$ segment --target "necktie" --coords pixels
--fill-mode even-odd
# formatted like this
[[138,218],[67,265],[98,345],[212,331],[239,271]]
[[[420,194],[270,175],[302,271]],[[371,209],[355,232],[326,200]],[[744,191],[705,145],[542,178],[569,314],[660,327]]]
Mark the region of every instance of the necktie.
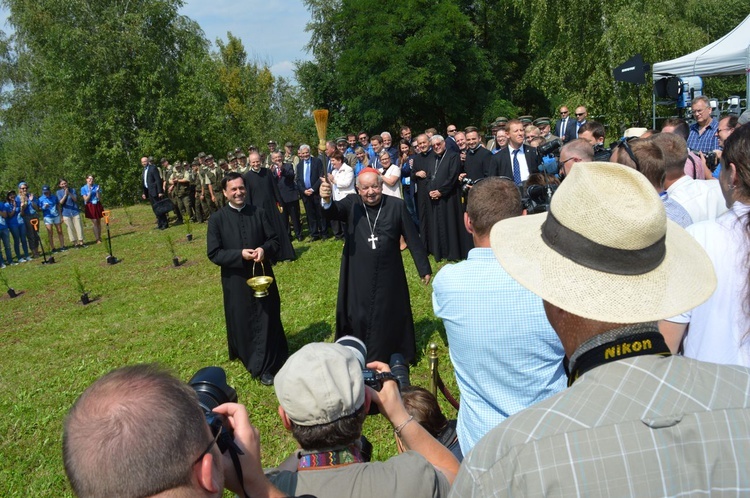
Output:
[[520,149],[518,149],[513,151],[513,179],[517,186],[521,184],[520,164],[518,160],[517,155]]
[[309,161],[305,161],[304,166],[305,187],[308,189],[311,188],[310,177],[310,165]]

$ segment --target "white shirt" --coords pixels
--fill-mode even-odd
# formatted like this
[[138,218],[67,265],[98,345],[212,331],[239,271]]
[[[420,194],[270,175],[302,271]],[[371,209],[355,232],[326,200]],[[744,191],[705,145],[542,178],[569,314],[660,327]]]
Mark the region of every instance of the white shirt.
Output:
[[[388,195],[395,197],[402,198],[401,193],[400,186],[400,182],[396,182],[393,186],[389,186],[386,182],[383,182],[382,188],[383,194]],[[383,174],[384,177],[401,177],[401,172],[399,167],[395,165],[391,165]]]
[[[527,164],[523,144],[518,150],[517,158],[519,163],[520,177],[521,181],[525,181],[528,179],[529,175],[528,165]],[[513,155],[514,149],[510,142],[508,144],[508,150],[510,154],[511,162],[511,171],[513,164]]]
[[747,297],[746,285],[748,277],[746,259],[750,249],[745,229],[746,219],[750,211],[750,206],[736,202],[730,211],[713,221],[707,221],[689,226],[687,230],[706,251],[714,266],[718,282],[716,290],[706,302],[690,311],[667,320],[677,323],[690,323],[684,343],[684,356],[714,363],[731,364],[750,367],[750,318],[744,308]]
[[713,220],[727,211],[726,202],[722,192],[718,181],[710,180],[695,180],[687,176],[683,176],[667,189],[668,197],[683,206],[690,215],[694,223],[709,220]]
[[334,181],[332,187],[332,197],[334,201],[339,201],[351,193],[355,193],[353,168],[343,163],[339,169],[333,169],[331,173],[334,177]]

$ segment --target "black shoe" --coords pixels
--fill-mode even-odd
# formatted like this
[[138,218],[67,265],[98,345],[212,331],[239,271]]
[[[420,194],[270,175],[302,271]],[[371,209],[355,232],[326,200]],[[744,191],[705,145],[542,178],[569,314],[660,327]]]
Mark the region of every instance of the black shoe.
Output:
[[261,383],[266,386],[272,386],[274,383],[274,375],[269,373],[265,373],[261,375],[260,380]]
[[311,236],[311,241],[319,241],[320,239],[321,238],[317,236],[313,236],[312,238]]

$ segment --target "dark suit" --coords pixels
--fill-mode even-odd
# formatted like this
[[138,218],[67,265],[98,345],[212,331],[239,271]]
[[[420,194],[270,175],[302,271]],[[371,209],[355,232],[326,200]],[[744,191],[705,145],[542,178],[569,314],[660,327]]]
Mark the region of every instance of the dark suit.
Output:
[[310,187],[315,192],[311,195],[306,195],[304,190],[307,190],[304,173],[305,161],[302,160],[297,164],[296,179],[297,188],[303,201],[305,207],[310,235],[315,240],[320,238],[327,237],[327,223],[323,217],[320,200],[319,190],[321,182],[320,178],[324,175],[324,166],[321,160],[315,157],[311,157],[309,175]]
[[299,202],[300,194],[296,183],[295,176],[294,165],[287,163],[283,163],[280,171],[277,171],[275,165],[270,166],[276,180],[283,203],[284,211],[284,218],[287,230],[289,225],[289,217],[291,217],[295,235],[298,240],[302,240],[302,232],[300,220],[300,211]]
[[[508,145],[492,156],[491,176],[501,176],[513,179],[513,163],[511,153]],[[530,175],[539,172],[539,166],[541,163],[541,159],[535,147],[523,145],[524,154]]]
[[564,142],[568,142],[576,138],[575,133],[576,119],[571,117],[570,116],[567,120],[566,126],[564,130],[562,129],[563,119],[560,119],[556,122],[554,134],[564,140]]
[[[143,184],[143,177],[141,181],[142,185],[143,195],[146,196],[152,205],[164,198],[163,183],[157,167],[152,164],[148,164],[145,169],[145,184]],[[161,215],[156,215],[158,228],[163,229],[169,228],[166,214]]]
[[460,154],[460,149],[456,142],[454,137],[448,135],[445,139],[446,149],[453,152],[457,154]]

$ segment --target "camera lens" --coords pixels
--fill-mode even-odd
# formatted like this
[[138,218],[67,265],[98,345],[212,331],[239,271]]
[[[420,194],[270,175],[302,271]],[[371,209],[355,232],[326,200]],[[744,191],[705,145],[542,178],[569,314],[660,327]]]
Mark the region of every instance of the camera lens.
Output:
[[238,398],[235,390],[227,384],[225,371],[220,367],[210,366],[212,367],[205,367],[195,373],[188,383],[194,390],[198,397],[200,405],[206,413],[211,412],[215,407],[228,402],[236,402]]
[[361,340],[356,337],[348,335],[342,337],[334,343],[350,348],[359,362],[362,369],[366,369],[366,364],[367,350],[366,346]]

